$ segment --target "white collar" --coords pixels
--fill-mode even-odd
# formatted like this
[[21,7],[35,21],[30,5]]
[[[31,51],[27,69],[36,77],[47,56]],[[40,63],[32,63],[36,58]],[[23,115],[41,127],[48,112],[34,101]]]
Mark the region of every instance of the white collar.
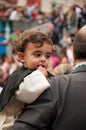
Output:
[[86,65],[86,62],[82,62],[78,63],[78,64],[74,66],[73,70],[79,67],[79,66]]

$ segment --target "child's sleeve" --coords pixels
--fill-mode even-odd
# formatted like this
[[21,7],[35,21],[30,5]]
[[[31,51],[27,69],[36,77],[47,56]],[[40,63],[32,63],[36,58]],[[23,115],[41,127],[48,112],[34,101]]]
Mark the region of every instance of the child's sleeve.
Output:
[[37,99],[49,86],[50,88],[50,85],[46,78],[41,71],[37,70],[33,72],[29,75],[25,77],[23,82],[19,85],[19,89],[17,90],[15,94],[17,99],[23,102],[27,103],[31,103]]

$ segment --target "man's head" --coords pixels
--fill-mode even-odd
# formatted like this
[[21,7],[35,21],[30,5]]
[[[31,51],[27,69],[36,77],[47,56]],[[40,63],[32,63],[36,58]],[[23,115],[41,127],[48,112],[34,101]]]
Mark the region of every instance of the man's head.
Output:
[[84,26],[79,30],[74,39],[73,45],[73,49],[74,59],[76,61],[80,60],[78,61],[86,61],[86,25]]
[[52,52],[52,42],[49,37],[42,32],[38,31],[32,31],[26,30],[28,31],[25,31],[22,33],[21,34],[19,37],[19,38],[15,44],[15,49],[17,53],[19,61],[21,61],[24,65],[25,67],[30,68],[39,68],[37,67],[42,66],[46,68],[47,68],[48,64],[49,58]]

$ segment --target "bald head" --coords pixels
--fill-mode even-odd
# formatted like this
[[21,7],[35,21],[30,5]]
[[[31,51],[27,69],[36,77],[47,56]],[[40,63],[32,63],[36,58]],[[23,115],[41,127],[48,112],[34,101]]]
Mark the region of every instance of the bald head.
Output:
[[75,60],[76,59],[80,59],[81,60],[86,59],[86,25],[84,26],[79,30],[74,39],[73,50]]
[[86,25],[85,25],[79,30],[78,34],[81,34],[83,38],[85,36],[86,38]]

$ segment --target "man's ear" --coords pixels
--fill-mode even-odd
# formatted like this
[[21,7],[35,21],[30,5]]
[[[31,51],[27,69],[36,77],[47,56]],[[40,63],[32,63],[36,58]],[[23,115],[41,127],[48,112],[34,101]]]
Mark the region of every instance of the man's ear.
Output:
[[23,63],[24,63],[24,53],[20,52],[17,53],[18,59],[19,61]]

